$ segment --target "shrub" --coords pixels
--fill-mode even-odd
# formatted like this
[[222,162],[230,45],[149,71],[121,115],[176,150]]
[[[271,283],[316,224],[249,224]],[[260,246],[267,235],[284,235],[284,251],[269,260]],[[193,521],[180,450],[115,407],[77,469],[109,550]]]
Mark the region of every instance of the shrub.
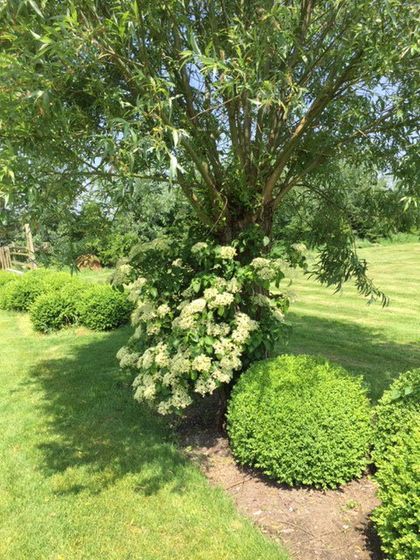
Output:
[[228,409],[228,431],[233,453],[239,463],[259,468],[266,474],[282,483],[312,485],[316,487],[335,487],[361,475],[367,464],[368,449],[371,435],[369,402],[360,380],[350,376],[342,369],[329,363],[322,359],[313,357],[285,355],[277,358],[256,363],[242,376],[234,388]]
[[15,274],[7,271],[1,270],[0,271],[0,289],[8,283],[17,279],[18,275]]
[[45,333],[60,329],[66,326],[77,323],[79,317],[78,310],[78,303],[83,293],[90,287],[76,279],[71,282],[68,282],[61,290],[49,291],[38,296],[30,308],[30,317],[35,330]]
[[404,430],[414,422],[416,418],[420,417],[420,368],[405,372],[400,375],[385,392],[375,408],[374,448],[373,457],[375,464],[379,466],[380,463],[387,460],[388,453],[391,449],[399,440],[400,431]]
[[3,309],[22,311],[28,311],[31,305],[37,297],[44,293],[56,291],[67,283],[70,283],[74,280],[70,274],[63,272],[56,272],[45,269],[38,269],[27,272],[16,279],[13,283],[9,282],[4,289],[0,304]]
[[59,291],[41,294],[30,307],[30,317],[35,330],[45,333],[57,330],[67,325],[73,324],[76,321],[77,315],[74,302],[64,299]]
[[250,362],[267,356],[284,336],[287,329],[284,316],[288,303],[287,299],[279,290],[276,294],[269,291],[272,285],[278,286],[283,277],[283,260],[254,255],[244,240],[236,240],[232,245],[220,246],[207,241],[191,244],[191,240],[180,240],[168,237],[156,239],[132,250],[130,263],[123,264],[116,276],[124,283],[135,280],[131,285],[131,297],[137,304],[132,317],[136,330],[126,346],[118,354],[121,366],[130,368],[135,375],[135,398],[147,402],[163,414],[177,412],[191,404],[194,396],[210,394],[220,387],[232,382]]
[[3,308],[11,310],[22,311],[27,311],[36,298],[44,292],[45,288],[45,271],[39,270],[28,272],[22,275],[14,282],[6,285],[3,297]]
[[132,305],[129,301],[126,294],[118,291],[107,285],[96,285],[84,291],[78,304],[77,309],[80,319],[80,323],[89,328],[96,330],[109,330],[115,328],[128,321],[132,309]]
[[420,423],[418,415],[413,424],[407,429],[399,432],[397,436],[393,438],[393,444],[387,453],[387,461],[382,463],[376,476],[379,487],[378,493],[381,503],[372,516],[382,543],[382,550],[393,560],[417,560],[420,556],[420,522],[419,518],[420,506]]

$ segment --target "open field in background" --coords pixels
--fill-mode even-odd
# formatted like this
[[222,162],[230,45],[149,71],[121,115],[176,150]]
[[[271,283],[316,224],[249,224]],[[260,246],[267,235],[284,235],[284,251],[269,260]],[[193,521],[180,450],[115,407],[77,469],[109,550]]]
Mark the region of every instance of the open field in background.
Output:
[[391,244],[365,247],[359,249],[360,256],[367,259],[371,277],[390,299],[390,305],[384,308],[378,302],[370,306],[349,282],[340,293],[333,294],[333,289],[322,286],[313,279],[305,277],[299,272],[293,273],[293,283],[288,289],[293,299],[288,317],[294,328],[288,346],[283,350],[295,353],[321,354],[343,365],[352,372],[363,375],[367,383],[371,397],[375,400],[380,397],[384,389],[395,375],[407,369],[420,366],[420,243]]
[[128,337],[128,328],[108,333],[93,333],[81,328],[64,330],[48,336],[33,333],[27,314],[0,312],[0,560],[7,560],[238,560],[285,560],[285,555],[244,518],[237,514],[231,501],[221,490],[211,487],[200,472],[177,448],[163,419],[150,415],[133,400],[130,382],[118,369],[115,353]]

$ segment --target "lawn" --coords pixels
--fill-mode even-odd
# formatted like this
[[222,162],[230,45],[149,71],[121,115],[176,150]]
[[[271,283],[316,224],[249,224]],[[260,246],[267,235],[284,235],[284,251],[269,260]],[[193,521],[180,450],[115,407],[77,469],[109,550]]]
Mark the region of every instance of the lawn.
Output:
[[384,308],[378,303],[369,306],[350,283],[341,292],[333,295],[334,289],[321,286],[318,282],[299,273],[292,274],[293,280],[289,290],[293,300],[288,317],[294,328],[288,346],[281,349],[295,353],[310,353],[324,355],[348,368],[352,372],[363,375],[371,396],[375,401],[381,395],[384,389],[397,374],[412,367],[420,367],[420,243],[406,243],[365,247],[359,250],[360,256],[367,259],[371,277],[390,299],[390,305]]
[[128,560],[132,559],[151,560],[280,560],[286,557],[275,543],[270,542],[249,522],[237,514],[231,501],[221,490],[210,487],[202,474],[177,448],[163,420],[149,414],[133,401],[129,380],[118,369],[114,354],[127,338],[127,328],[107,334],[95,334],[83,329],[74,329],[47,336],[33,334],[27,315],[0,312],[0,558],[6,560]]
[[[33,333],[27,315],[0,312],[0,431],[0,558],[7,560],[82,560],[86,559],[197,560],[257,560],[286,559],[285,554],[235,511],[231,501],[221,490],[211,487],[199,471],[179,450],[163,419],[157,418],[133,401],[129,378],[118,370],[115,353],[128,337],[128,328],[101,335],[77,328],[46,336]],[[321,354],[364,376],[372,398],[376,400],[395,375],[411,367],[420,366],[420,242],[361,248],[360,254],[369,260],[373,277],[390,298],[390,305],[384,309],[378,304],[368,306],[350,284],[339,295],[296,272],[289,290],[294,299],[289,316],[294,329],[289,344],[283,351]],[[105,275],[85,274],[93,281]]]

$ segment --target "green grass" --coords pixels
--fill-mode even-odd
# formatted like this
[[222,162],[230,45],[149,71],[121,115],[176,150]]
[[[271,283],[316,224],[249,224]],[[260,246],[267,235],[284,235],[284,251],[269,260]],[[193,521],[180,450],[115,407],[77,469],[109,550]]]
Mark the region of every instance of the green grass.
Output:
[[321,354],[341,364],[355,374],[362,374],[368,386],[371,397],[376,400],[397,374],[410,368],[420,366],[420,243],[406,243],[364,247],[359,250],[360,256],[367,259],[371,277],[390,299],[390,305],[384,308],[378,303],[369,306],[350,283],[344,287],[341,293],[335,294],[333,289],[322,286],[317,282],[298,273],[294,274],[293,282],[289,289],[293,299],[288,317],[294,328],[288,346],[282,350],[295,353]]
[[128,337],[128,328],[101,335],[81,329],[65,330],[49,336],[33,334],[27,315],[0,312],[0,559],[5,560],[257,560],[285,560],[285,554],[235,511],[233,504],[221,489],[212,488],[199,471],[178,449],[162,419],[154,417],[133,401],[130,380],[118,370],[115,353]]

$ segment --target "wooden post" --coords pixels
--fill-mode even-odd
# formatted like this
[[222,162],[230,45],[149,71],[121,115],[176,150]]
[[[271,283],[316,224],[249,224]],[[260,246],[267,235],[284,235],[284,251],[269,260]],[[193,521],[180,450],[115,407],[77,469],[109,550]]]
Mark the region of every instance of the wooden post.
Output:
[[31,230],[29,224],[25,224],[24,227],[26,240],[26,244],[31,268],[36,268],[35,255],[34,247],[33,242]]
[[5,263],[4,248],[2,247],[0,247],[0,268],[5,270],[6,268]]
[[12,268],[12,264],[10,250],[8,246],[4,247],[4,253],[5,259],[6,269],[10,269]]

